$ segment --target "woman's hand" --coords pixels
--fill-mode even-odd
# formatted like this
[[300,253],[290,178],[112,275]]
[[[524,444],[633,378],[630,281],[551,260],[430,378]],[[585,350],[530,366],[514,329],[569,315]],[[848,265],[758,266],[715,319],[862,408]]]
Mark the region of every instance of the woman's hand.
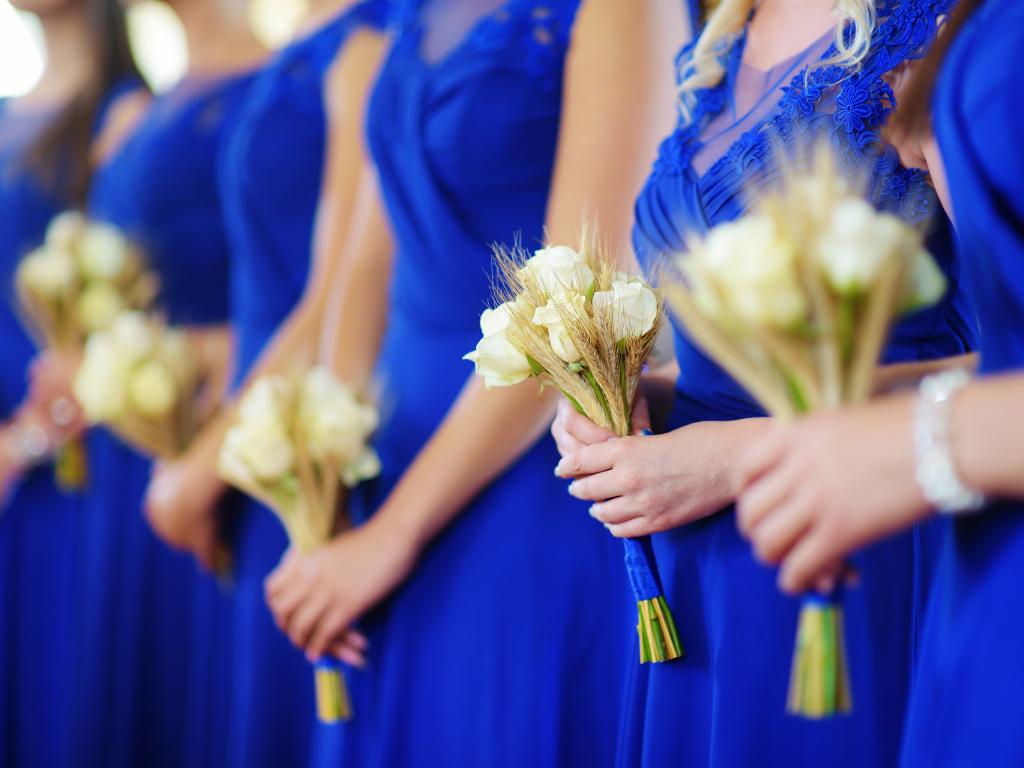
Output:
[[662,435],[616,438],[585,446],[565,455],[556,469],[557,476],[575,479],[568,491],[578,499],[596,502],[589,512],[616,537],[633,538],[663,531],[687,524],[721,510],[734,500],[731,476],[733,458],[746,441],[763,428],[763,419],[696,423]]
[[[616,438],[614,433],[600,427],[585,416],[579,413],[567,398],[563,396],[559,400],[555,419],[551,428],[551,433],[562,458],[575,453],[584,447]],[[632,421],[636,435],[650,428],[650,419],[647,401],[641,384],[635,401],[632,416]]]
[[403,536],[378,515],[363,525],[340,534],[328,544],[309,554],[289,553],[267,579],[265,585],[266,599],[278,625],[296,646],[305,650],[312,662],[329,652],[351,663],[354,650],[350,626],[367,611],[391,593],[407,576],[415,562],[417,551],[411,540]]
[[154,532],[171,547],[191,553],[206,570],[217,568],[220,528],[218,505],[227,488],[215,471],[219,441],[201,438],[185,454],[175,460],[155,465],[144,502],[145,515]]
[[929,510],[915,480],[915,458],[912,433],[912,398],[900,397],[868,405],[817,414],[792,424],[776,424],[745,451],[736,464],[735,483],[740,492],[737,519],[741,532],[751,540],[757,557],[768,564],[781,563],[779,586],[787,592],[801,592],[829,581],[844,558],[858,548],[907,527],[928,516]]
[[73,394],[73,381],[81,361],[80,353],[76,351],[63,351],[47,350],[37,355],[30,368],[29,405],[39,418],[50,422],[46,428],[58,445],[85,429],[84,418]]

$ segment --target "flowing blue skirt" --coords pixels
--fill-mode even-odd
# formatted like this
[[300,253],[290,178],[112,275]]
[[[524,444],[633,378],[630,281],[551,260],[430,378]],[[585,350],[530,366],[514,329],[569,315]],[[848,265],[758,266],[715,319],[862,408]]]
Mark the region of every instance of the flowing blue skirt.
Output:
[[235,508],[237,531],[235,542],[234,634],[231,661],[233,678],[231,698],[229,765],[238,768],[276,768],[280,766],[303,766],[308,765],[317,731],[312,667],[275,624],[264,598],[264,581],[286,551],[287,539],[281,524],[270,511],[252,500],[234,497],[230,503]]
[[[424,551],[410,578],[365,623],[371,642],[369,668],[353,672],[355,719],[346,729],[340,765],[368,768],[414,768],[418,766],[483,766],[503,768],[612,765],[617,737],[626,649],[635,631],[636,609],[631,605],[620,545],[587,515],[586,507],[569,496],[565,484],[552,475],[558,458],[554,443],[547,437],[482,492]],[[393,316],[379,369],[387,378],[383,424],[375,442],[382,459],[383,476],[353,495],[353,511],[357,522],[377,508],[445,413],[472,369],[437,362],[455,360],[473,345],[468,333],[428,333]]]
[[172,551],[156,538],[144,520],[141,505],[150,474],[150,463],[102,430],[94,430],[89,436],[90,485],[79,528],[75,634],[77,647],[74,698],[75,715],[73,765],[91,767],[204,765],[210,763],[202,732],[212,723],[219,722],[217,714],[202,706],[226,686],[224,661],[211,658],[218,647],[218,628],[223,626],[224,604],[215,581],[199,573],[190,557]]
[[77,655],[71,629],[73,600],[75,535],[80,513],[80,496],[62,493],[55,484],[52,466],[46,465],[27,475],[15,490],[0,515],[0,699],[0,765],[62,768],[67,764],[70,746],[67,737],[70,722],[69,679]]
[[1024,731],[1020,726],[1021,693],[1024,689],[1024,655],[1021,650],[1024,625],[1021,596],[1024,592],[1024,505],[1004,504],[976,517],[969,517],[950,524],[952,529],[944,550],[925,626],[923,649],[910,709],[903,758],[904,766],[1024,766]]

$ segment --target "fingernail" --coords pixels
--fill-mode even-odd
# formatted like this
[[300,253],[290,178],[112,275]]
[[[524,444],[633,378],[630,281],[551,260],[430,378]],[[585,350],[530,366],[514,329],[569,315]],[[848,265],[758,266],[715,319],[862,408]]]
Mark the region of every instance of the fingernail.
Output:
[[562,473],[561,475],[564,461],[560,461],[554,469],[554,475],[557,477],[562,477]]
[[577,484],[578,483],[574,482],[569,484],[568,489],[568,493],[573,496],[576,496],[576,488]]
[[591,517],[596,519],[597,518],[596,509],[596,505],[594,505],[590,507],[589,506],[588,513]]

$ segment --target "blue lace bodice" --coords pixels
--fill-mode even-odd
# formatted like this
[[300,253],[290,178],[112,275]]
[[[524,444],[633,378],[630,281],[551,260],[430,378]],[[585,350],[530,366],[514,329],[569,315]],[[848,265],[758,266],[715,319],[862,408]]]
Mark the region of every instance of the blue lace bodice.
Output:
[[[704,148],[706,127],[731,104],[746,42],[744,32],[723,56],[726,74],[718,85],[695,93],[692,122],[682,121],[662,144],[651,176],[637,201],[634,246],[644,268],[653,268],[668,255],[683,252],[687,237],[744,214],[751,194],[779,178],[779,161],[787,149],[804,147],[818,138],[829,141],[840,161],[854,174],[866,180],[868,197],[878,206],[922,226],[931,220],[936,233],[929,242],[951,286],[941,305],[908,318],[896,328],[885,358],[890,361],[959,354],[973,345],[975,332],[960,286],[959,269],[950,247],[950,231],[924,171],[902,167],[895,149],[883,142],[882,131],[897,102],[889,77],[897,67],[922,56],[935,35],[941,17],[953,4],[952,0],[882,0],[869,52],[856,69],[845,69],[825,63],[837,52],[834,43],[819,57],[809,56],[777,93],[767,112],[747,126],[701,174],[694,167],[694,157]],[[682,328],[675,328],[676,351],[681,370],[676,425],[697,419],[733,418],[757,415],[761,412],[745,392],[691,343]],[[682,50],[678,64],[690,55],[690,44]]]

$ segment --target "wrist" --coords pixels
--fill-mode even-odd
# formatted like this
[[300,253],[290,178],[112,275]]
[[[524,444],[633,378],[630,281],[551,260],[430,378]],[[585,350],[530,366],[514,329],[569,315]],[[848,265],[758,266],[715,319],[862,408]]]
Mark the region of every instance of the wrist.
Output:
[[968,384],[969,376],[961,370],[950,370],[928,377],[922,381],[914,407],[913,428],[916,464],[915,469],[916,480],[924,497],[930,505],[939,511],[953,514],[975,511],[981,508],[985,501],[984,496],[966,483],[960,471],[961,462],[958,448],[963,427],[955,417],[960,391]]

